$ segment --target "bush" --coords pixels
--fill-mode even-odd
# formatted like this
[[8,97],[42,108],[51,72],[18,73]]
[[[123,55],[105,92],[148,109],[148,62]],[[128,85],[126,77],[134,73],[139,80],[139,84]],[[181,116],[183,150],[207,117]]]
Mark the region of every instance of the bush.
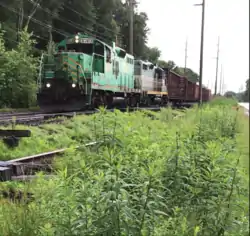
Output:
[[209,104],[211,105],[209,106],[219,106],[217,105],[224,106],[237,106],[238,103],[237,99],[233,98],[229,98],[221,96],[217,96],[215,97],[211,100]]
[[9,51],[5,49],[4,44],[3,33],[0,34],[0,52],[1,56],[0,73],[0,107],[25,108],[36,105],[36,79],[38,63],[37,59],[33,57],[32,52],[33,47],[35,42],[29,38],[32,36],[25,30],[20,33],[20,41],[18,44],[17,48],[13,49]]
[[[73,122],[65,121],[64,127],[71,128],[75,138],[79,142],[83,140],[82,128],[88,127],[88,137],[94,140],[103,140],[101,144],[93,148],[82,148],[76,151],[70,149],[62,160],[58,160],[55,164],[58,175],[50,180],[45,180],[41,177],[32,183],[21,187],[35,193],[35,200],[29,204],[2,204],[0,208],[0,219],[3,235],[40,235],[89,235],[150,235],[169,236],[176,235],[181,236],[206,235],[248,235],[248,191],[246,181],[246,170],[241,163],[241,157],[239,153],[238,136],[240,132],[239,114],[230,108],[205,107],[201,110],[191,109],[177,114],[168,109],[162,111],[158,113],[148,112],[122,113],[118,111],[111,113],[102,112],[89,118],[76,117]],[[62,129],[54,125],[54,131]]]

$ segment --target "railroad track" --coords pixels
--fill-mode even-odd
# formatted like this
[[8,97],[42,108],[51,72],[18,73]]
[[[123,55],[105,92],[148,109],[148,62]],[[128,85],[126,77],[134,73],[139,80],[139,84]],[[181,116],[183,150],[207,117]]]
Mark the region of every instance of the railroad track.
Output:
[[[0,113],[0,125],[4,126],[7,125],[15,123],[16,124],[17,124],[38,125],[42,123],[54,123],[63,121],[59,119],[58,118],[62,117],[71,118],[75,116],[76,115],[88,115],[93,114],[99,112],[97,109],[95,110],[79,111],[75,112],[71,112],[51,113],[34,112],[12,113]],[[153,110],[158,111],[162,108],[161,107],[154,106],[150,107],[146,107],[130,108],[128,109],[129,111],[142,110]],[[115,108],[121,111],[126,111],[128,110],[125,108]],[[108,112],[112,112],[115,110],[113,109],[107,109]]]
[[[54,159],[61,156],[69,149],[67,148],[62,148],[64,149],[60,149],[49,152],[42,153],[34,155],[24,157],[7,161],[0,161],[0,181],[23,180],[29,180],[35,178],[35,174],[37,171],[41,171],[52,172],[52,164]],[[95,141],[97,142],[92,142],[85,144],[84,145],[75,147],[75,149],[78,149],[84,146],[85,147],[91,147],[96,145],[102,143],[102,141]],[[54,175],[48,175],[51,177]]]

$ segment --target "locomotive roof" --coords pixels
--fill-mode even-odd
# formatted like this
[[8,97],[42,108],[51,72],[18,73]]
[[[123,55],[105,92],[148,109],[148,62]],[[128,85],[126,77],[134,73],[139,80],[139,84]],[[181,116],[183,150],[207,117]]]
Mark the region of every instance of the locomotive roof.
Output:
[[129,58],[134,59],[134,56],[126,52],[126,50],[115,45],[114,41],[113,43],[113,47],[102,41],[97,38],[95,38],[91,36],[79,33],[78,34],[73,34],[67,37],[63,40],[58,43],[57,45],[59,45],[63,43],[66,43],[66,40],[76,36],[77,35],[80,37],[88,37],[88,38],[99,42],[111,49],[115,49],[114,50],[116,53],[120,51],[124,51]]
[[153,65],[154,66],[154,70],[155,69],[163,71],[165,70],[163,68],[158,66],[158,65],[148,61],[144,61],[140,59],[138,59],[134,61],[140,62],[148,66]]

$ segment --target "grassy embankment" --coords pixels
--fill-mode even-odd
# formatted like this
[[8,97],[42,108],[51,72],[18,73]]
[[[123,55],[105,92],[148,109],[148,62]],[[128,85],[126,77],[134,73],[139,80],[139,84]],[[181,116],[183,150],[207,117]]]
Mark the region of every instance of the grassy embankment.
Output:
[[17,109],[11,108],[0,108],[0,113],[3,112],[3,113],[6,112],[6,113],[9,112],[30,112],[35,111],[33,112],[38,111],[41,109],[37,106],[34,107],[26,108],[15,108]]
[[[33,138],[23,139],[18,149],[10,151],[0,143],[1,159],[5,159],[52,150],[56,148],[78,145],[90,141],[103,140],[104,144],[91,150],[84,148],[78,151],[70,150],[56,165],[58,173],[57,177],[48,181],[41,178],[29,184],[19,185],[20,188],[34,193],[35,200],[27,205],[23,203],[3,203],[0,207],[0,224],[2,235],[14,235],[29,236],[40,235],[142,235],[177,236],[210,235],[248,235],[248,201],[249,123],[247,118],[232,108],[234,101],[215,101],[201,110],[195,108],[173,115],[173,111],[167,110],[158,113],[148,112],[122,113],[118,112],[105,114],[105,112],[92,116],[83,116],[75,117],[72,121],[66,120],[64,124],[56,125],[51,124],[38,127],[32,127]],[[1,187],[15,184],[5,183]]]

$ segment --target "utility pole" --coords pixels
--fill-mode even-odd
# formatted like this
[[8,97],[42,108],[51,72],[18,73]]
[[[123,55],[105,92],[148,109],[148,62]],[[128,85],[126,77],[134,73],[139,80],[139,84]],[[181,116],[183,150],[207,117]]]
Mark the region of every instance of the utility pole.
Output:
[[133,32],[134,16],[134,0],[129,0],[130,17],[130,28],[129,33],[130,31],[129,36],[129,42],[130,54],[134,55],[133,54]]
[[220,80],[220,89],[219,92],[221,96],[222,94],[222,88],[223,80],[222,82],[223,78],[223,67],[221,63],[221,67]]
[[223,72],[222,83],[222,93],[224,96],[225,90],[225,79],[224,74]]
[[217,93],[218,78],[218,70],[219,56],[220,38],[218,37],[217,51],[216,64],[216,70],[215,85],[215,90],[214,95],[218,94]]
[[202,12],[201,29],[201,35],[200,52],[200,61],[199,78],[199,102],[201,106],[202,104],[202,84],[203,68],[203,54],[204,38],[204,32],[205,16],[205,0],[203,0],[201,4],[195,4],[195,6],[202,6]]
[[187,60],[187,56],[188,58],[187,54],[188,46],[188,39],[186,39],[185,50],[185,61],[184,74],[186,76]]

